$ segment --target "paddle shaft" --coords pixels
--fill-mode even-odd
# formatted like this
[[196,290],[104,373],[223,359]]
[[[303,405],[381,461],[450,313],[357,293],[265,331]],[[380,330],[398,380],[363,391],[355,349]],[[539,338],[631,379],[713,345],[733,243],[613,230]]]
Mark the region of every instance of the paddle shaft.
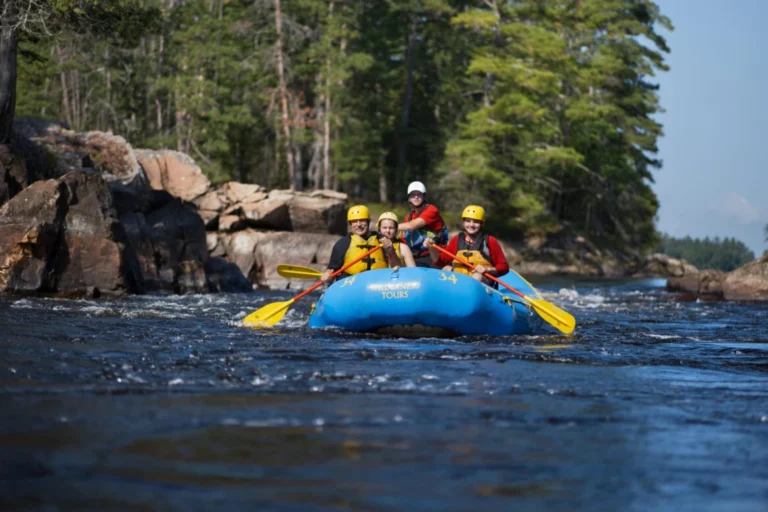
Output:
[[[371,254],[382,246],[378,245],[369,250],[359,257],[345,265],[338,270],[331,274],[330,278],[333,278],[342,273],[352,266]],[[298,300],[308,294],[324,284],[325,283],[321,280],[292,299],[294,301]]]
[[[455,259],[472,270],[476,270],[476,266],[470,263],[459,256],[451,253],[445,249],[440,247],[436,245],[433,245],[434,248],[447,255]],[[513,288],[504,282],[500,280],[486,272],[482,275],[501,285],[508,289],[522,298],[527,298],[524,294],[517,290]]]

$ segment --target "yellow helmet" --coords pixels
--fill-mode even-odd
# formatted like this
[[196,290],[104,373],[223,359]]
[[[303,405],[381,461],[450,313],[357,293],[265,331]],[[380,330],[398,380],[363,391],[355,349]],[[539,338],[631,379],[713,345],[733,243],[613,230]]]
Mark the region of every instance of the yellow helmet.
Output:
[[399,223],[397,215],[392,212],[383,212],[379,217],[377,223],[377,230],[379,230],[382,220],[390,220],[394,221],[395,225],[395,229],[396,231]]
[[349,208],[347,216],[347,221],[351,222],[355,220],[366,220],[370,221],[370,215],[369,211],[367,207],[363,205],[356,205]]
[[481,222],[485,222],[485,211],[483,207],[475,205],[469,205],[463,210],[462,215],[462,219],[466,218],[475,220]]

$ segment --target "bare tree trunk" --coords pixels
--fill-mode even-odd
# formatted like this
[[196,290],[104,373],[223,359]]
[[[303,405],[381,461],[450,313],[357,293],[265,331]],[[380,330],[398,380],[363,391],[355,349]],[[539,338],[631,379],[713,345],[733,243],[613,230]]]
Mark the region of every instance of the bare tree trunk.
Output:
[[[185,153],[189,153],[190,145],[187,126],[188,117],[186,109],[182,107],[184,100],[184,95],[179,90],[178,85],[175,91],[175,105],[176,109],[175,116],[175,125],[177,136],[177,150]],[[186,51],[183,59],[182,70],[184,75],[188,70],[188,63]]]
[[105,50],[105,72],[106,94],[106,101],[108,108],[104,109],[105,113],[105,126],[108,131],[113,131],[111,115],[112,103],[111,104],[112,94],[112,86],[110,62],[110,55],[109,46],[107,46]]
[[397,164],[398,173],[397,178],[398,181],[404,181],[406,177],[404,175],[406,164],[407,134],[412,96],[413,74],[417,41],[416,37],[417,25],[417,18],[415,14],[412,19],[410,32],[407,39],[406,50],[407,79],[403,99],[401,118],[397,138],[397,149],[398,153]]
[[[69,127],[71,129],[73,124],[72,111],[69,98],[69,90],[67,82],[66,72],[63,71],[59,72],[62,89],[62,105],[65,119]],[[61,49],[58,45],[57,48],[57,56],[60,63],[63,59]]]
[[379,184],[378,188],[379,196],[379,202],[387,202],[388,198],[388,186],[384,164],[384,160],[382,156],[380,156],[377,161],[377,165],[379,172]]
[[10,142],[15,111],[17,72],[17,31],[11,29],[8,23],[3,18],[0,22],[0,144],[6,144]]
[[[217,36],[217,40],[216,53],[219,54],[220,53],[222,32],[223,30],[222,24],[223,16],[223,8],[224,0],[218,0],[218,19]],[[219,92],[218,91],[220,66],[219,65],[220,59],[216,59],[216,67],[214,75],[214,81],[215,93]]]
[[187,116],[186,114],[186,110],[178,108],[179,101],[177,96],[176,122],[177,144],[177,151],[187,153],[189,153],[189,139],[187,135],[186,124]]
[[156,126],[157,134],[160,135],[163,129],[163,124],[162,107],[161,102],[159,98],[155,97],[156,117]]
[[[379,174],[379,185],[378,189],[379,193],[379,201],[383,203],[388,200],[388,184],[386,174],[385,163],[383,154],[381,154],[377,160],[377,166]],[[376,96],[376,110],[375,117],[377,125],[381,126],[381,114],[380,105],[382,105],[381,94],[381,85],[377,82],[375,86]]]
[[[324,170],[324,135],[323,131],[325,116],[324,108],[325,98],[325,77],[321,74],[317,74],[317,87],[320,92],[319,97],[315,111],[315,118],[318,122],[313,125],[313,129],[314,139],[311,146],[309,164],[307,170],[307,177],[312,186],[315,190],[323,188]],[[322,125],[319,121],[323,121]]]
[[[331,174],[330,151],[330,128],[331,106],[331,81],[332,61],[330,55],[333,44],[332,40],[329,36],[328,55],[326,65],[325,104],[324,108],[323,131],[323,188],[327,189],[331,188]],[[334,7],[334,0],[329,0],[329,4],[328,27],[330,28],[333,17]]]
[[[338,164],[331,163],[331,190],[339,190],[339,171]],[[347,39],[342,39],[339,46],[339,51],[343,61],[346,55]],[[334,139],[339,140],[340,138],[340,134],[338,125],[335,130],[335,134]],[[344,86],[344,82],[343,79],[338,79],[337,85],[341,90]],[[340,157],[338,150],[335,154],[336,163]],[[346,31],[346,25],[342,25],[342,33]]]
[[[495,80],[495,73],[487,73],[483,96],[483,103],[485,107],[489,107],[491,104],[491,96]],[[491,7],[498,21],[494,29],[495,36],[494,37],[494,42],[497,46],[501,44],[501,36],[500,32],[501,18],[501,14],[496,0],[492,0],[488,5]]]
[[[62,90],[62,108],[64,115],[64,119],[69,127],[72,128],[72,117],[69,100],[69,90],[67,80],[67,76],[65,71],[60,71],[59,74],[60,82]],[[61,47],[56,44],[56,55],[58,62],[62,62],[63,58]]]
[[308,178],[315,190],[323,188],[323,170],[322,168],[323,162],[321,161],[323,157],[323,139],[322,134],[318,134],[312,144],[310,162],[307,171]]
[[[157,64],[155,73],[157,82],[159,83],[162,77],[164,62],[164,35],[161,30],[158,40]],[[161,136],[163,135],[163,120],[162,103],[159,96],[159,91],[155,91],[156,122],[156,135]],[[161,11],[165,17],[167,9],[165,0],[162,0],[161,5]],[[170,112],[170,107],[168,104],[167,108]],[[170,93],[167,93],[169,97],[170,99]]]
[[291,147],[292,142],[289,121],[287,91],[284,73],[282,31],[282,17],[280,4],[280,0],[274,0],[275,10],[275,18],[277,37],[276,45],[277,61],[277,68],[279,83],[279,89],[282,111],[282,127],[285,140],[285,151],[287,160],[290,189],[293,191],[301,189],[301,178],[297,179],[296,172]]
[[327,189],[331,189],[331,178],[330,143],[330,125],[331,109],[330,90],[326,93],[325,104],[323,135],[323,188]]
[[[338,191],[339,189],[339,171],[338,164],[334,164],[332,171],[332,184],[331,189]],[[339,130],[337,126],[334,139],[339,140],[340,136]],[[337,157],[338,160],[338,153],[336,153]]]
[[80,74],[79,70],[72,70],[70,74],[71,78],[71,90],[73,97],[73,101],[72,110],[74,126],[72,127],[77,131],[82,129],[82,117],[80,95]]

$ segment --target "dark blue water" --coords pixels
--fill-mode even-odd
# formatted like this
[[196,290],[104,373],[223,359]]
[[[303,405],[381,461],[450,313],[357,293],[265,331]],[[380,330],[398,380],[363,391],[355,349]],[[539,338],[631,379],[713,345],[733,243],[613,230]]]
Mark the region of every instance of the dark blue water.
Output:
[[570,338],[548,330],[534,336],[501,338],[405,339],[308,330],[304,327],[313,297],[298,301],[274,331],[251,331],[238,326],[245,315],[270,301],[286,300],[294,294],[272,292],[247,295],[150,296],[111,301],[29,299],[0,301],[0,510],[417,510],[689,510],[768,511],[768,307],[762,305],[674,302],[657,281],[541,284],[545,297],[575,315],[580,325]]

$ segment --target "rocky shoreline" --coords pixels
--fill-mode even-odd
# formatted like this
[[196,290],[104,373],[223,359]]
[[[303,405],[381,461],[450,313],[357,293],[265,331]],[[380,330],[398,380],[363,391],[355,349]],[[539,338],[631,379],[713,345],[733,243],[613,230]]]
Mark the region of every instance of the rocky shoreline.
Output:
[[[59,296],[117,296],[128,293],[162,292],[179,293],[242,292],[255,288],[302,289],[308,282],[287,280],[276,274],[276,265],[286,263],[324,269],[335,241],[346,232],[347,195],[327,189],[309,193],[265,189],[259,185],[230,182],[214,188],[190,156],[175,151],[134,149],[121,137],[101,132],[75,133],[57,124],[34,120],[18,120],[14,145],[0,147],[0,294],[51,294]],[[600,277],[667,277],[669,290],[709,300],[768,300],[768,258],[764,257],[728,274],[698,270],[688,263],[657,254],[642,258],[604,252],[579,236],[560,236],[517,247],[503,244],[504,251],[514,269],[526,276],[555,274]]]

